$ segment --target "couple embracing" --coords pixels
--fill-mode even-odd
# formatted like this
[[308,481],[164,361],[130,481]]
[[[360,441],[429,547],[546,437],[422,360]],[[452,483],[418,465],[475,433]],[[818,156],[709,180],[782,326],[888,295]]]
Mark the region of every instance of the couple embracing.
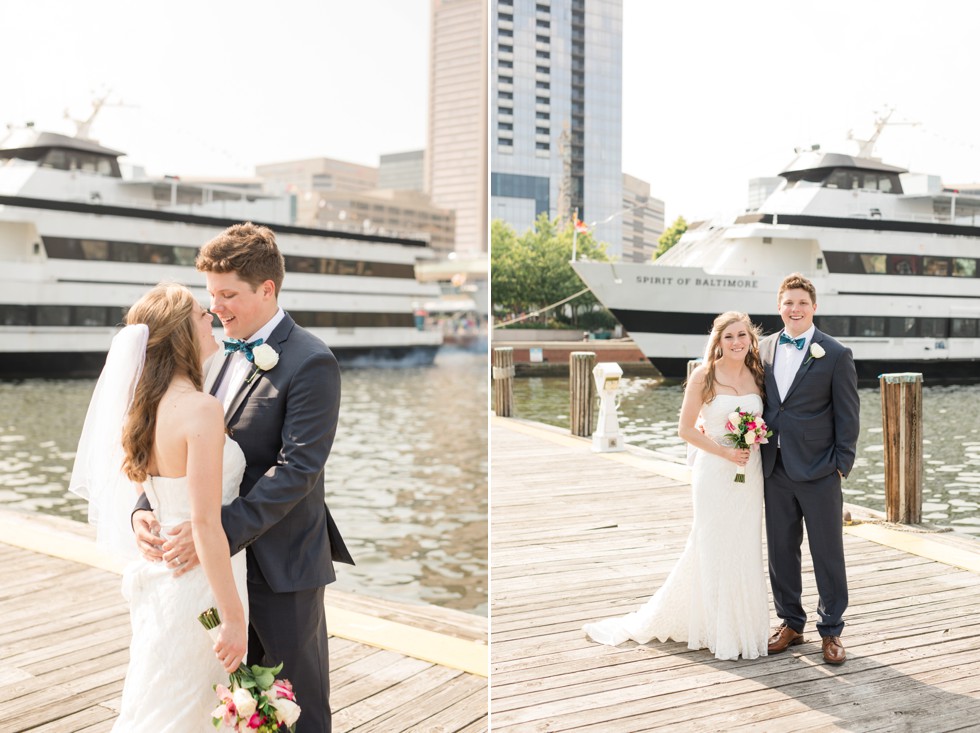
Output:
[[[281,675],[293,682],[282,691],[302,709],[277,710],[276,720],[264,721],[263,730],[295,723],[300,733],[320,733],[331,730],[324,586],[335,579],[333,561],[353,563],[324,500],[324,468],[337,428],[341,380],[335,356],[324,344],[300,327],[277,305],[285,263],[270,229],[248,223],[230,227],[202,248],[195,264],[204,274],[211,302],[209,311],[181,284],[159,284],[128,309],[125,327],[115,336],[85,420],[70,487],[88,500],[100,545],[130,561],[123,574],[123,592],[129,601],[133,636],[120,713],[113,730],[181,733],[214,730],[211,719],[219,701],[212,690],[243,662],[270,667],[283,663]],[[213,642],[197,617],[213,606],[222,620]],[[216,314],[228,338],[220,353],[211,328]]]
[[[803,643],[807,616],[802,604],[801,549],[805,524],[819,597],[817,629],[825,662],[838,665],[847,659],[841,637],[848,598],[843,546],[841,481],[852,468],[859,429],[859,400],[852,352],[812,324],[817,304],[814,285],[802,275],[792,274],[781,283],[776,301],[785,329],[760,341],[757,329],[744,313],[728,312],[715,318],[703,364],[693,371],[686,386],[678,434],[696,450],[692,469],[693,525],[685,549],[662,587],[640,609],[623,617],[586,624],[584,630],[594,641],[615,646],[630,639],[644,644],[652,639],[685,641],[690,649],[708,648],[718,659],[755,659]],[[772,435],[760,450],[736,448],[726,436],[731,412],[761,413]],[[770,584],[776,612],[782,623],[769,637],[769,609],[762,572],[761,540],[764,498]],[[745,483],[735,483],[736,470],[745,470]]]

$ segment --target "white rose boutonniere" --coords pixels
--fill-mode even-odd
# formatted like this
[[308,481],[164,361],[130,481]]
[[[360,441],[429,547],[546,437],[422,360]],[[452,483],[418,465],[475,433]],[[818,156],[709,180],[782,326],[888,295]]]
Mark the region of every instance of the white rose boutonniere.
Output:
[[814,359],[819,359],[823,357],[826,352],[820,345],[816,343],[812,343],[810,347],[810,355],[806,362],[808,362]]
[[252,349],[253,361],[255,368],[245,384],[250,384],[258,373],[270,370],[277,365],[279,358],[279,354],[269,344],[259,344]]

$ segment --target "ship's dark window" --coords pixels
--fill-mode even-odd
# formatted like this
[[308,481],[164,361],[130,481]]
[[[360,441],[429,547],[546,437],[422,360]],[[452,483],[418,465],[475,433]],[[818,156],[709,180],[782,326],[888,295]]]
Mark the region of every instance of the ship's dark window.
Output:
[[59,259],[85,259],[85,255],[82,251],[78,240],[58,237],[44,237],[43,241],[48,257]]
[[111,242],[110,255],[110,260],[118,262],[141,262],[139,247],[138,243],[128,242]]
[[887,321],[887,335],[893,337],[911,337],[915,336],[916,326],[916,319],[909,317],[890,317]]
[[89,306],[75,306],[73,314],[73,325],[87,327],[102,327],[107,325],[107,315],[105,307]]
[[887,257],[883,254],[862,254],[860,257],[863,268],[863,272],[870,274],[884,274],[887,270]]
[[71,322],[71,307],[66,305],[41,305],[36,307],[34,323],[39,326],[69,326]]
[[198,253],[198,249],[193,247],[173,246],[173,253],[176,264],[188,266],[194,265]]
[[888,255],[888,273],[899,275],[917,275],[920,271],[920,257],[911,255]]
[[857,274],[865,272],[861,256],[855,253],[845,252],[825,252],[824,255],[826,259],[828,270],[833,273],[850,274]]
[[143,243],[139,247],[138,261],[153,264],[175,264],[174,248],[172,246]]
[[56,149],[52,149],[47,152],[41,162],[41,167],[48,167],[61,170],[68,170],[68,160],[64,150]]
[[25,326],[29,325],[29,314],[27,306],[15,305],[5,305],[0,305],[0,324],[7,326]]
[[949,258],[944,258],[925,256],[923,258],[923,274],[929,276],[948,276],[951,270]]
[[821,316],[816,319],[819,329],[835,337],[845,337],[851,335],[851,319],[847,316]]
[[950,336],[957,338],[975,338],[978,334],[978,320],[965,318],[952,318],[951,323]]
[[109,246],[107,241],[102,240],[80,240],[80,247],[83,253],[84,260],[104,260],[108,259]]
[[965,258],[953,258],[953,276],[958,277],[975,277],[977,269],[976,266],[977,263],[975,259]]
[[947,319],[943,318],[918,318],[919,334],[922,337],[943,339],[947,337]]
[[333,328],[345,328],[414,327],[414,319],[412,313],[350,313],[299,311],[289,311],[292,318],[300,325],[304,327]]
[[855,336],[868,337],[885,336],[885,318],[874,316],[859,316],[855,318]]

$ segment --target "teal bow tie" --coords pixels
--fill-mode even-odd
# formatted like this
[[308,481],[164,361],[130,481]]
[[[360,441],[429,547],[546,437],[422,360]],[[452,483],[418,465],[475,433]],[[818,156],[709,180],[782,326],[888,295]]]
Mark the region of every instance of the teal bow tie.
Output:
[[794,344],[797,350],[801,350],[805,347],[806,340],[805,336],[794,338],[784,332],[780,334],[779,344]]
[[250,362],[254,362],[253,348],[263,343],[263,339],[258,339],[251,342],[246,342],[242,339],[224,339],[224,354],[227,355],[241,350],[246,359]]

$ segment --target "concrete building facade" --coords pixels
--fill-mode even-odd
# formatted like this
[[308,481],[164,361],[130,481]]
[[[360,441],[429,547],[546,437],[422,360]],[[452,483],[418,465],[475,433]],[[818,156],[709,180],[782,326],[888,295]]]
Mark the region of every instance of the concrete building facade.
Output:
[[651,196],[649,183],[624,173],[622,177],[623,182],[622,221],[623,238],[622,249],[622,261],[640,263],[650,261],[657,249],[659,239],[665,229],[665,205],[663,201]]
[[378,188],[385,189],[421,191],[425,191],[425,156],[423,150],[419,150],[381,155],[379,161],[379,173]]
[[456,211],[456,252],[463,257],[481,256],[488,251],[487,183],[487,0],[432,0],[428,134],[426,164],[426,188],[435,206]]
[[296,198],[296,221],[300,226],[310,226],[317,219],[318,193],[337,191],[366,191],[378,187],[378,168],[323,157],[309,159],[271,163],[256,166],[256,174],[263,179],[266,189],[273,192],[292,192]]

